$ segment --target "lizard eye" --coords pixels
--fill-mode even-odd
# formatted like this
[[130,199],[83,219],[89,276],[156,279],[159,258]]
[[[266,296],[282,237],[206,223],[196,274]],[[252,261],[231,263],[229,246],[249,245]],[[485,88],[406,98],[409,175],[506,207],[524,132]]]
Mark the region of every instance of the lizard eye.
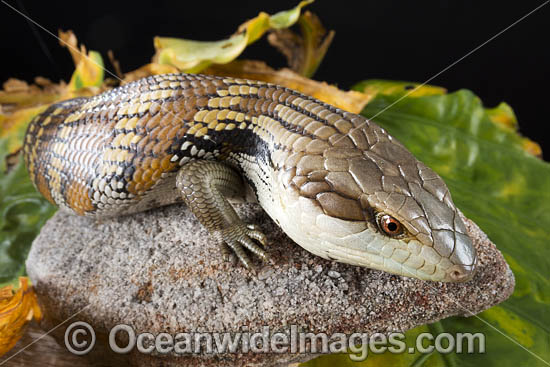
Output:
[[398,220],[387,214],[383,214],[378,217],[378,224],[381,230],[388,236],[393,237],[403,234],[403,226]]

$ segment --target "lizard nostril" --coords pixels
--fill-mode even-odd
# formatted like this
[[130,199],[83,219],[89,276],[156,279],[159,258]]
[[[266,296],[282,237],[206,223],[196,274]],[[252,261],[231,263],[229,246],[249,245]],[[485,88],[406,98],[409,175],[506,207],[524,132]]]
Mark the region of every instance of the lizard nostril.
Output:
[[462,273],[460,271],[456,270],[455,270],[451,273],[451,277],[456,280],[461,278]]
[[448,273],[451,281],[456,282],[464,282],[469,280],[473,277],[474,273],[474,267],[472,266],[458,265],[454,265],[450,270]]

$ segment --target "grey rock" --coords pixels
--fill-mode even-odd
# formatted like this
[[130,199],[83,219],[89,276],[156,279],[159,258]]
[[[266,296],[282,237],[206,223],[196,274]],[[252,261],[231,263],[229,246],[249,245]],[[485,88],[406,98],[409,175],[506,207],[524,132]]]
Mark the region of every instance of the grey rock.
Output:
[[[514,289],[514,277],[500,252],[474,223],[466,219],[467,228],[474,241],[479,257],[479,268],[473,280],[462,284],[436,283],[392,275],[384,272],[332,262],[312,255],[291,241],[267,216],[258,205],[242,204],[236,209],[246,222],[259,224],[268,236],[273,264],[262,264],[256,260],[258,274],[254,276],[235,261],[225,263],[218,247],[211,241],[206,231],[183,205],[175,205],[129,216],[99,221],[58,212],[46,224],[34,242],[27,261],[27,271],[36,289],[39,301],[46,315],[40,326],[47,330],[70,318],[66,323],[54,330],[53,336],[62,343],[67,326],[78,319],[92,325],[97,336],[96,345],[88,355],[88,361],[98,365],[170,366],[175,365],[214,366],[281,366],[314,358],[316,354],[268,353],[206,353],[179,355],[142,354],[135,348],[128,354],[116,354],[108,346],[108,333],[115,324],[130,324],[137,334],[144,332],[175,334],[179,332],[261,332],[266,324],[272,332],[289,330],[293,324],[300,330],[318,333],[366,333],[402,331],[451,316],[476,314],[506,299]],[[119,345],[124,346],[123,334],[119,334]]]

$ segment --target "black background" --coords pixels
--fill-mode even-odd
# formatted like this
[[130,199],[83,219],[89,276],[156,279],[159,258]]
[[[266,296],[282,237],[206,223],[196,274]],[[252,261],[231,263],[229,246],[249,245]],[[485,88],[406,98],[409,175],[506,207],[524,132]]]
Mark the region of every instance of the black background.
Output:
[[[370,78],[380,78],[423,82],[543,3],[543,1],[500,2],[486,1],[318,1],[305,8],[319,15],[325,27],[337,31],[334,41],[314,78],[348,88],[358,81]],[[164,1],[120,2],[116,1],[66,2],[7,0],[9,4],[25,13],[42,26],[56,34],[58,29],[72,29],[87,48],[100,51],[106,60],[106,51],[112,48],[125,73],[150,61],[154,51],[152,39],[156,35],[202,40],[218,40],[231,35],[244,20],[254,17],[262,10],[271,14],[294,7],[298,1]],[[550,137],[547,133],[550,79],[549,67],[550,55],[548,40],[550,13],[549,3],[450,69],[430,82],[452,91],[463,88],[470,89],[480,96],[486,106],[494,106],[504,100],[513,107],[519,120],[522,133],[541,144],[547,160],[550,156]],[[58,45],[57,40],[40,28],[30,25],[23,17],[0,3],[2,46],[2,64],[0,82],[14,76],[31,82],[38,75],[54,80],[69,79],[73,68],[69,52]],[[248,48],[241,57],[264,60],[274,67],[285,67],[286,61],[264,38]],[[107,60],[106,68],[113,70]]]

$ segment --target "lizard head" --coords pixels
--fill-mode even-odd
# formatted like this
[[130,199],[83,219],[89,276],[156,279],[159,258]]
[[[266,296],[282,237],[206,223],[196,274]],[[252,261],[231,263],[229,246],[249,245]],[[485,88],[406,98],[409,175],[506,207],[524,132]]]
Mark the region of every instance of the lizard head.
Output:
[[[285,231],[297,243],[311,252],[325,258],[381,270],[400,275],[435,281],[460,282],[469,280],[473,277],[477,261],[476,251],[462,219],[452,200],[447,186],[435,172],[419,161],[401,144],[387,134],[379,127],[371,125],[377,132],[379,141],[368,149],[330,147],[317,158],[305,156],[300,159],[295,170],[280,182],[288,194],[280,201],[285,213],[278,220]],[[302,159],[309,159],[310,163],[303,163]]]

